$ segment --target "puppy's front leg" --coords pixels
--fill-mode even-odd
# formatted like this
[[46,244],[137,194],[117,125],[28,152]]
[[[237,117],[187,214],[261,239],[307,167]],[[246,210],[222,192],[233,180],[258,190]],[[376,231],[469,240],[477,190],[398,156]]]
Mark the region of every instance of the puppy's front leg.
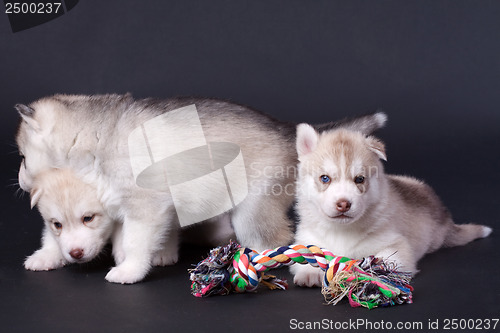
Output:
[[396,264],[399,271],[408,272],[414,275],[418,272],[416,265],[417,261],[410,246],[409,246],[405,240],[401,240],[379,252],[374,256],[384,258],[388,262],[392,262]]
[[151,207],[143,206],[141,211],[146,212],[154,212],[157,214],[145,214],[141,216],[126,216],[122,227],[123,237],[122,241],[123,257],[123,261],[109,271],[106,276],[106,280],[113,283],[130,284],[141,281],[146,276],[150,269],[152,261],[153,254],[161,248],[161,243],[165,236],[165,232],[172,219],[166,211],[157,211],[156,207]]
[[179,244],[179,233],[180,227],[178,221],[171,221],[173,222],[177,222],[170,225],[165,237],[162,242],[160,249],[155,252],[152,258],[152,266],[166,266],[175,264],[178,260]]
[[123,247],[123,227],[122,223],[116,223],[116,224],[111,237],[112,241],[112,252],[115,262],[116,266],[122,263],[125,259],[125,253]]
[[24,267],[28,270],[39,271],[44,271],[56,269],[61,267],[68,263],[66,259],[64,258],[62,253],[54,236],[48,227],[45,225],[43,230],[42,243],[42,247],[26,259],[24,263]]

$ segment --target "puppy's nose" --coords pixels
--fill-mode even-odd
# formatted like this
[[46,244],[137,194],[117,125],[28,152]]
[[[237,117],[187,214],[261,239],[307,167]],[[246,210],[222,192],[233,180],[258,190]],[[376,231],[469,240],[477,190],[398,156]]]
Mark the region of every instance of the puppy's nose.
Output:
[[70,254],[71,257],[78,260],[79,259],[81,259],[83,257],[84,253],[83,249],[77,248],[76,249],[72,249],[69,254]]
[[340,199],[336,204],[336,209],[340,212],[344,213],[350,210],[351,206],[351,202],[345,199]]

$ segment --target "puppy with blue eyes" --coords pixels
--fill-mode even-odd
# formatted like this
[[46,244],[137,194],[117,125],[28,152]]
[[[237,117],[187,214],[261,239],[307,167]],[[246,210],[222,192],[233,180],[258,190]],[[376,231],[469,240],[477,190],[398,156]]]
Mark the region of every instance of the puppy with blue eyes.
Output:
[[[42,238],[42,247],[26,259],[24,265],[26,269],[37,271],[56,269],[70,263],[83,263],[92,260],[99,254],[114,232],[116,237],[120,237],[120,226],[115,226],[113,221],[108,215],[97,197],[97,190],[92,186],[83,182],[69,170],[63,169],[49,169],[36,176],[31,194],[31,207],[36,205],[45,223]],[[123,260],[123,255],[120,249],[121,242],[114,240],[113,252],[116,261]]]
[[[436,194],[429,186],[414,178],[385,174],[381,160],[386,160],[385,145],[376,138],[352,131],[340,129],[319,133],[312,127],[306,124],[300,124],[297,129],[297,148],[299,163],[299,171],[297,183],[297,210],[300,220],[297,229],[295,243],[308,245],[313,244],[327,249],[338,255],[358,259],[372,255],[385,258],[396,263],[400,270],[415,274],[417,270],[417,261],[427,253],[433,252],[441,247],[463,245],[475,239],[488,236],[493,229],[485,226],[472,224],[458,225],[454,224],[451,215]],[[290,268],[294,276],[294,282],[300,286],[321,286],[323,273],[319,268],[303,265],[295,265]]]

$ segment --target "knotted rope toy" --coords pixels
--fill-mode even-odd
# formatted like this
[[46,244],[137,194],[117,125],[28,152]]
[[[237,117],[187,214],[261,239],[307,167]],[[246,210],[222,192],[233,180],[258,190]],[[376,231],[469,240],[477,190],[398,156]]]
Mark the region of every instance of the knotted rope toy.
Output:
[[411,277],[410,273],[397,271],[396,265],[379,258],[372,256],[358,260],[333,255],[330,251],[314,246],[294,245],[275,248],[259,253],[251,249],[242,247],[238,244],[232,241],[227,245],[211,249],[209,257],[198,263],[195,269],[190,269],[191,291],[195,297],[204,297],[214,295],[226,295],[233,291],[239,293],[256,290],[260,283],[267,286],[271,289],[287,289],[288,285],[285,280],[280,280],[273,276],[263,274],[268,270],[294,264],[309,264],[326,271],[324,278],[322,292],[328,304],[336,304],[347,295],[349,302],[352,307],[364,306],[370,309],[380,306],[389,306],[407,303],[412,303],[412,293],[413,289],[409,284]]

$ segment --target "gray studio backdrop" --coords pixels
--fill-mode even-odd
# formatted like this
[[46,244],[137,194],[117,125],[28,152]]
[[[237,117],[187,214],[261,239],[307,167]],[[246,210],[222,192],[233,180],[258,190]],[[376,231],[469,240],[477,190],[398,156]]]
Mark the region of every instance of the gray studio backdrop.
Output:
[[[124,331],[144,323],[153,332],[156,325],[176,314],[168,324],[181,330],[203,323],[224,329],[224,321],[218,321],[210,311],[241,310],[243,305],[237,297],[214,301],[200,302],[191,299],[185,285],[185,266],[167,268],[180,275],[168,273],[151,282],[126,289],[104,284],[104,271],[81,268],[35,275],[23,271],[21,261],[39,245],[41,222],[36,211],[30,211],[27,196],[19,198],[14,195],[19,160],[13,142],[19,116],[12,106],[55,93],[90,94],[131,92],[135,97],[165,97],[185,95],[221,98],[247,105],[286,121],[319,123],[382,109],[389,115],[388,127],[380,132],[388,147],[387,169],[391,172],[413,175],[429,182],[452,211],[458,223],[475,222],[500,228],[498,213],[500,174],[499,134],[500,112],[500,1],[351,1],[251,0],[173,1],[81,0],[63,15],[43,24],[14,33],[6,13],[0,13],[0,114],[4,214],[0,222],[0,284],[6,286],[2,294],[7,299],[2,306],[2,322],[26,329],[38,323],[55,331],[55,316],[66,329],[88,328],[87,317],[99,321],[99,327],[110,330],[118,326]],[[284,332],[290,315],[302,313],[303,321],[324,316],[389,318],[394,315],[423,321],[445,315],[478,318],[499,313],[498,301],[498,240],[495,231],[491,237],[463,248],[443,251],[422,261],[414,304],[386,312],[357,312],[344,305],[334,310],[326,309],[320,298],[297,288],[275,296],[249,296],[245,299],[269,313],[275,311],[265,306],[283,298],[289,308],[265,324],[233,317],[231,323],[250,329],[272,328]],[[76,307],[75,299],[95,303],[97,309],[108,300],[114,300],[103,312],[89,317],[78,315],[92,309]],[[67,307],[45,307],[45,287],[65,300]],[[170,304],[162,296],[172,287],[174,304]],[[297,308],[297,297],[311,306]],[[82,289],[72,289],[76,280],[83,281]],[[194,307],[195,313],[182,306],[184,301]],[[152,289],[155,284],[166,283],[165,289]],[[485,293],[477,293],[481,286],[489,286]],[[196,261],[202,254],[196,253],[191,259]]]

